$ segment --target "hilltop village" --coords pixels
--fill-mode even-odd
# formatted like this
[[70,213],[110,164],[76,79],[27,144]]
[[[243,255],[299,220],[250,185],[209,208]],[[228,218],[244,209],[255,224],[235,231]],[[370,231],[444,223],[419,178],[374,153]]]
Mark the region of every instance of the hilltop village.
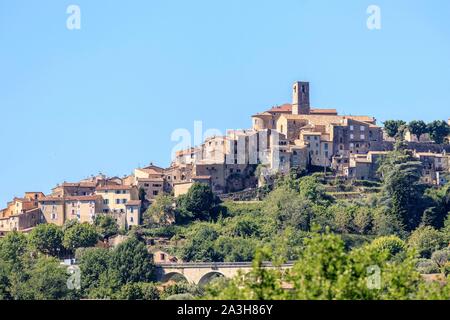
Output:
[[[131,175],[122,177],[93,176],[77,182],[64,182],[54,187],[49,195],[39,192],[27,192],[21,197],[14,197],[0,213],[0,237],[14,231],[27,233],[40,223],[50,223],[62,226],[69,220],[92,223],[97,215],[111,215],[122,229],[129,230],[142,223],[142,214],[160,194],[172,194],[176,197],[187,193],[191,186],[197,182],[210,185],[214,193],[221,196],[245,190],[250,190],[272,184],[274,176],[288,174],[291,170],[322,171],[346,181],[367,180],[379,180],[377,172],[379,160],[387,155],[394,147],[395,140],[379,125],[374,117],[363,115],[339,115],[337,110],[312,108],[310,104],[310,86],[308,82],[296,82],[292,89],[292,103],[273,107],[251,117],[252,125],[251,129],[229,131],[226,135],[209,137],[199,146],[177,152],[169,168],[163,168],[153,164],[142,168],[136,168]],[[418,136],[406,130],[404,136],[406,146],[422,164],[422,182],[431,185],[442,185],[447,183],[450,171],[450,145],[435,143],[428,134]]]

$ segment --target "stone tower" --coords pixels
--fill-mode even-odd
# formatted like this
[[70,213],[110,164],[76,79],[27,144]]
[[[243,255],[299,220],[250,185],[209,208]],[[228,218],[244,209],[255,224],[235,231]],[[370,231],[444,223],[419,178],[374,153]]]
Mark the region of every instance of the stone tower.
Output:
[[309,86],[309,82],[296,82],[293,86],[293,95],[292,110],[292,114],[296,115],[303,114],[310,114],[310,105]]

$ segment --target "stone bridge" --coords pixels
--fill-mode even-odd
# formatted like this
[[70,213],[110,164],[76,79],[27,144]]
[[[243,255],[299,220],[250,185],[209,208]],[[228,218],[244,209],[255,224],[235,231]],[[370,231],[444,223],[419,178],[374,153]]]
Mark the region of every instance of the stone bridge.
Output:
[[[174,280],[178,278],[184,279],[189,283],[204,285],[216,277],[222,277],[231,278],[237,275],[239,270],[246,273],[252,270],[252,262],[226,262],[224,263],[174,263],[158,264],[156,272],[157,274],[157,281],[162,282],[166,282],[172,279]],[[275,267],[271,262],[263,263],[263,267],[269,269],[278,269],[285,270],[290,268],[293,266],[293,262],[289,262],[278,267]]]

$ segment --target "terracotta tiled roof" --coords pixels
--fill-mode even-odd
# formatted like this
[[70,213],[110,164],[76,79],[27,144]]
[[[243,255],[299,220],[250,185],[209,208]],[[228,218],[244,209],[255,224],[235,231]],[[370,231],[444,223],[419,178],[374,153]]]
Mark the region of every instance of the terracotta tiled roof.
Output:
[[266,112],[270,113],[291,113],[292,111],[292,105],[290,104],[284,104],[280,106],[275,106],[271,108],[271,109]]
[[[292,104],[283,104],[283,105],[273,107],[269,110],[265,112],[272,113],[292,113]],[[321,114],[336,115],[338,114],[336,109],[311,109],[309,114]]]

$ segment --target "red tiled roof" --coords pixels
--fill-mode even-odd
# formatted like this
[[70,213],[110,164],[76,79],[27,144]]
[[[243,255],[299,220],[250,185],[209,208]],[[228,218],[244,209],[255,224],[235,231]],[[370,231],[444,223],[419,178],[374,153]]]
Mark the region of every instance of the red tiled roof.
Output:
[[290,104],[282,104],[284,105],[272,107],[271,109],[266,112],[273,113],[291,113],[292,111],[292,105]]
[[[273,113],[292,113],[292,105],[290,104],[282,104],[284,105],[272,107],[270,110],[269,110],[266,112]],[[337,110],[335,109],[311,109],[310,112],[310,114],[330,114],[337,115]]]

